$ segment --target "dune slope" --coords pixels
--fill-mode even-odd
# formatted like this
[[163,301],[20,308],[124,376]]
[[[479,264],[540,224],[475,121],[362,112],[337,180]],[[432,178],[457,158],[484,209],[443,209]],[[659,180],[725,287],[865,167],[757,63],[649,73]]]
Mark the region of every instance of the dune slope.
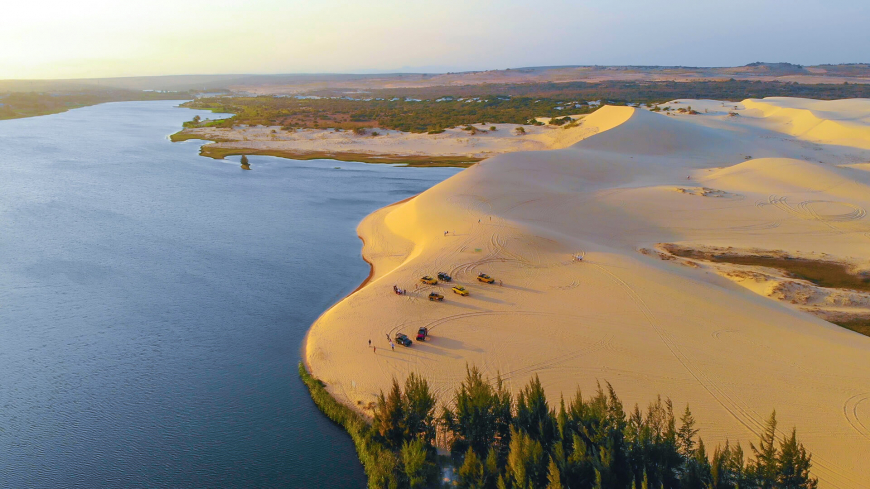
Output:
[[[826,144],[805,132],[782,138],[782,121],[746,101],[739,118],[725,114],[673,117],[627,108],[604,107],[583,122],[598,131],[560,150],[505,154],[483,161],[406,202],[380,210],[366,218],[357,229],[365,242],[363,254],[376,270],[371,282],[329,310],[312,327],[306,343],[306,360],[335,396],[351,405],[365,406],[395,377],[418,371],[429,377],[441,402],[447,402],[469,363],[494,376],[499,372],[514,392],[536,373],[553,399],[580,388],[589,393],[598,381],[610,381],[629,406],[667,395],[679,406],[690,403],[706,443],[755,441],[765,419],[775,407],[783,430],[794,425],[814,457],[814,472],[823,487],[860,488],[870,481],[870,339],[812,316],[798,304],[772,298],[700,262],[668,259],[645,251],[665,242],[692,248],[719,247],[741,250],[772,250],[796,256],[822,256],[848,264],[852,270],[870,270],[870,173],[856,166],[870,161],[870,151],[850,131]],[[866,128],[859,110],[849,103],[828,106],[823,116]],[[413,337],[421,325],[430,328],[431,340],[391,351],[386,336],[401,332]],[[444,271],[471,292],[466,298],[451,293],[450,284],[422,285],[418,278]],[[479,283],[475,277],[484,271],[498,280],[494,285]],[[426,300],[432,290],[446,295],[443,304]],[[810,102],[787,101],[800,111]],[[394,295],[394,284],[408,291],[407,295]]]

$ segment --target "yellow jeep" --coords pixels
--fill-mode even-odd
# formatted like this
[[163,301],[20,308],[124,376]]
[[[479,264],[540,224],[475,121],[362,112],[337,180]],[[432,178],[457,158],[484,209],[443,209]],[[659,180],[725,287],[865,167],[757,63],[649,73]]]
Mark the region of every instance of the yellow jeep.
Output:
[[462,296],[468,296],[469,292],[464,287],[460,286],[457,285],[452,287],[453,292]]
[[494,279],[486,274],[485,273],[481,273],[477,276],[478,281],[485,283],[490,284],[494,283]]
[[430,285],[434,285],[438,283],[436,279],[435,279],[430,276],[425,276],[420,279],[422,283]]

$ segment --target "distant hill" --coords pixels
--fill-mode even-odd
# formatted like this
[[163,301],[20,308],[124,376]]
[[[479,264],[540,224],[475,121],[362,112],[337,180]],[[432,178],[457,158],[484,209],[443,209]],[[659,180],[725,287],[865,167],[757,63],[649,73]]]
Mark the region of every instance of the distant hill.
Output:
[[730,79],[790,82],[804,84],[870,83],[870,63],[806,66],[784,62],[754,62],[738,67],[632,66],[560,66],[528,67],[494,70],[441,73],[321,74],[247,74],[183,75],[54,80],[0,80],[0,94],[14,92],[57,92],[106,90],[197,91],[203,92],[223,90],[259,95],[289,95],[332,90],[348,92],[403,88],[451,87],[490,84],[512,84],[623,81],[678,81],[722,81]]
[[807,70],[801,65],[784,62],[774,63],[754,62],[738,68],[734,68],[734,72],[740,72],[762,74],[777,74],[781,75],[790,74],[807,74],[812,73]]

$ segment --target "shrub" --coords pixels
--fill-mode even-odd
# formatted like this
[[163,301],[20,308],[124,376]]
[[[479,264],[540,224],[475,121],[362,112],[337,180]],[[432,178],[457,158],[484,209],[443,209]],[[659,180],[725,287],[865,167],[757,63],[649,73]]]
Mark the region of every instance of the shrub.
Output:
[[526,134],[526,132],[524,128],[522,127],[518,127],[515,129],[515,133],[518,135],[522,135]]

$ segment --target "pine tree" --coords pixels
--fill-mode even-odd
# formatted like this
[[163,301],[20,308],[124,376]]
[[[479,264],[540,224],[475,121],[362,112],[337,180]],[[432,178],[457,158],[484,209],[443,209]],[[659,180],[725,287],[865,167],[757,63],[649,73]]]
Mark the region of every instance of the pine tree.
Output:
[[517,397],[516,425],[533,439],[539,441],[545,450],[549,450],[557,435],[554,420],[556,414],[550,411],[543,387],[536,374],[526,387],[522,389]]
[[403,397],[397,380],[394,377],[390,393],[385,397],[382,391],[378,397],[374,416],[373,425],[381,439],[389,446],[395,449],[401,446],[403,440],[405,430],[403,424],[405,413]]
[[699,430],[695,428],[695,421],[687,404],[684,415],[680,418],[681,426],[677,433],[677,444],[680,455],[686,460],[691,459],[695,453],[695,443],[694,438],[697,434]]
[[777,476],[778,468],[776,441],[776,430],[777,424],[775,411],[773,411],[760,437],[759,443],[758,447],[750,443],[750,447],[754,453],[755,459],[751,466],[751,475],[755,478],[755,482],[761,489],[768,489],[772,488]]
[[785,438],[780,447],[780,453],[777,458],[778,472],[776,483],[777,489],[815,489],[818,485],[817,479],[811,477],[809,473],[811,466],[811,455],[807,454],[806,450],[802,444],[798,443],[796,436],[796,429],[793,428],[791,435]]
[[561,481],[560,472],[554,460],[551,458],[549,463],[548,470],[548,482],[547,489],[562,489],[563,486]]
[[526,447],[528,439],[526,435],[522,432],[517,432],[512,427],[510,449],[508,457],[508,472],[514,483],[513,485],[518,489],[527,489],[529,486],[529,478],[528,469],[526,461]]
[[422,440],[416,439],[411,441],[405,441],[402,446],[400,453],[405,475],[411,489],[421,487],[425,484],[430,472],[432,466],[427,460],[427,446]]
[[496,482],[500,475],[500,470],[498,462],[498,456],[495,450],[491,448],[484,463],[484,486],[488,488],[496,487]]
[[484,486],[484,467],[473,450],[469,449],[466,453],[464,462],[459,471],[459,482],[461,487],[472,489],[482,489]]
[[487,453],[491,447],[497,448],[500,460],[506,459],[510,441],[510,430],[512,419],[510,393],[504,389],[501,379],[497,377],[495,389],[489,381],[484,380],[479,370],[475,367],[467,368],[467,376],[454,393],[454,409],[443,408],[441,418],[442,423],[453,438],[451,450],[461,452],[470,447],[479,453]]
[[433,443],[435,436],[434,412],[436,401],[430,389],[427,380],[412,372],[406,380],[404,391],[405,417],[404,421],[405,435],[406,439],[420,438],[429,445]]

